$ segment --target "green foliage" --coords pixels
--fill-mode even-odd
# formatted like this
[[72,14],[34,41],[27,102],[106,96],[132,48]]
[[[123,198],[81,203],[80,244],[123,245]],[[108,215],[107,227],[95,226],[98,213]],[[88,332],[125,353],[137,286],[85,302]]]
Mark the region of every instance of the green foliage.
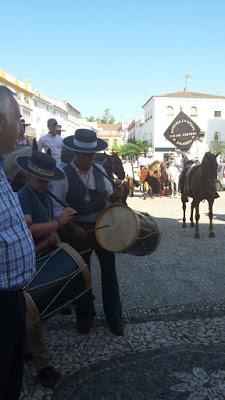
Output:
[[128,143],[123,146],[120,147],[119,151],[118,151],[121,156],[125,156],[131,159],[132,158],[137,158],[141,153],[145,153],[145,155],[148,151],[148,148],[149,146],[147,142],[138,141],[135,143]]
[[96,120],[97,119],[93,116],[89,116],[87,119],[87,121],[91,122],[95,122]]
[[101,118],[97,118],[93,116],[89,116],[87,119],[87,121],[91,122],[95,122],[96,121],[100,123],[104,123],[111,124],[115,123],[115,119],[111,113],[110,112],[110,108],[106,108],[108,109],[105,109]]
[[144,153],[146,155],[148,151],[149,147],[149,144],[145,141],[140,141],[140,140],[136,142],[136,146],[137,146],[139,150],[140,148],[140,153]]
[[102,118],[101,117],[100,122],[109,124],[113,124],[115,121],[115,119],[110,112],[110,108],[108,108],[104,110]]
[[211,150],[212,152],[217,154],[218,153],[222,154],[221,155],[225,154],[225,142],[223,141],[214,141],[212,142],[211,143]]

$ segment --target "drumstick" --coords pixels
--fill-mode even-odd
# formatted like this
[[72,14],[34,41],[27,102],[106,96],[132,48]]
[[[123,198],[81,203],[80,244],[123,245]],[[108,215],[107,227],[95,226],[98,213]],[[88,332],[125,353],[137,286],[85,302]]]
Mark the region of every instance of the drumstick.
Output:
[[48,190],[46,190],[46,193],[51,197],[59,204],[65,208],[69,207],[68,206],[67,204],[62,201],[50,191]]

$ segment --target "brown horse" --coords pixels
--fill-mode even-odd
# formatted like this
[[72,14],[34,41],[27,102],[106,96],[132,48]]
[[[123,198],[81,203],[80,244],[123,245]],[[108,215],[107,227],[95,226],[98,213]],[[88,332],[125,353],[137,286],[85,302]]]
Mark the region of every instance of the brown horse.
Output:
[[160,180],[161,186],[161,190],[163,190],[164,194],[167,195],[170,190],[170,183],[169,179],[168,170],[170,163],[167,161],[165,161],[160,164],[161,177]]
[[[141,168],[139,172],[139,176],[142,189],[145,198],[146,191],[150,192],[150,188],[152,192],[154,194],[159,194],[160,190],[160,179],[161,175],[160,170],[160,164],[158,161],[154,161],[152,164],[147,167]],[[147,183],[147,188],[146,186]]]
[[[190,166],[185,169],[182,174],[180,179],[181,199],[183,207],[183,227],[186,227],[186,220],[185,216],[186,206],[187,201],[190,196],[193,200],[191,204],[191,217],[190,215],[191,226],[194,227],[195,225],[195,233],[194,237],[199,239],[199,226],[198,224],[200,216],[199,211],[199,203],[204,200],[208,200],[209,210],[209,236],[214,238],[213,226],[212,222],[213,216],[213,205],[215,197],[216,198],[220,196],[216,193],[215,183],[217,175],[217,163],[216,159],[217,155],[207,152],[204,156],[201,164],[196,166]],[[196,223],[194,226],[193,218],[194,208],[195,210],[195,219]]]

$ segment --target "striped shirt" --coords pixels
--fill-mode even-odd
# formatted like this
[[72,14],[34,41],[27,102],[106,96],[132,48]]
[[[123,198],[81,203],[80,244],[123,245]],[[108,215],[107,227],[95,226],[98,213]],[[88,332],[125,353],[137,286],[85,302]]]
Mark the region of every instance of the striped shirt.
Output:
[[3,171],[3,167],[1,157],[0,158],[0,290],[12,290],[22,288],[33,276],[35,272],[35,253],[34,246],[31,234],[25,222],[17,194],[13,192],[7,180]]

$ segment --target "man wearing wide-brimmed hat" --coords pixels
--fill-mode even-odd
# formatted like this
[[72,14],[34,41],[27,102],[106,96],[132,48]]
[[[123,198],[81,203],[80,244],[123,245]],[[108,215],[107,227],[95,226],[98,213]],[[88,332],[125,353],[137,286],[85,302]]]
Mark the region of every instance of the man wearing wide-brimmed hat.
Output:
[[49,130],[48,134],[41,136],[38,142],[38,148],[41,152],[43,149],[46,153],[47,152],[49,148],[51,151],[51,155],[58,161],[60,161],[60,159],[62,148],[62,138],[61,136],[57,134],[57,128],[58,124],[56,119],[54,118],[49,118],[47,122],[47,126]]
[[62,130],[62,125],[60,125],[58,124],[56,128],[56,134],[60,136],[61,136],[61,133],[66,131],[63,129]]
[[[71,207],[76,209],[75,223],[71,223],[71,231],[66,237],[67,241],[78,250],[90,250],[82,255],[89,266],[92,251],[94,250],[98,257],[101,267],[103,306],[107,321],[112,332],[116,335],[120,336],[124,334],[122,320],[122,315],[118,283],[117,279],[115,263],[115,254],[107,251],[98,244],[94,232],[95,222],[100,212],[105,208],[106,202],[113,195],[113,191],[111,183],[103,174],[107,174],[101,164],[95,167],[93,161],[94,161],[95,153],[106,149],[107,144],[104,140],[97,138],[95,131],[87,129],[77,129],[74,135],[68,137],[63,140],[64,146],[74,152],[74,156],[73,161],[64,167],[65,177],[62,181],[54,183],[52,190],[54,194]],[[90,291],[77,301],[76,305],[77,321],[77,326],[80,333],[89,333],[95,314],[92,292]],[[61,210],[61,206],[55,204],[54,210],[56,217]]]
[[[64,174],[60,169],[56,167],[56,161],[49,155],[35,150],[30,156],[19,156],[16,160],[18,166],[27,176],[27,183],[18,193],[19,200],[28,226],[32,234],[35,245],[36,255],[48,253],[55,248],[59,239],[57,234],[57,230],[65,226],[74,217],[75,210],[68,208],[63,209],[59,216],[55,219],[53,213],[53,205],[52,200],[46,192],[50,180],[59,180],[64,178]],[[34,362],[38,373],[38,377],[41,383],[46,386],[53,386],[59,380],[59,375],[50,362],[48,351],[45,344],[45,333],[41,324],[33,324],[30,311],[28,307],[28,341],[29,349],[34,358]]]

